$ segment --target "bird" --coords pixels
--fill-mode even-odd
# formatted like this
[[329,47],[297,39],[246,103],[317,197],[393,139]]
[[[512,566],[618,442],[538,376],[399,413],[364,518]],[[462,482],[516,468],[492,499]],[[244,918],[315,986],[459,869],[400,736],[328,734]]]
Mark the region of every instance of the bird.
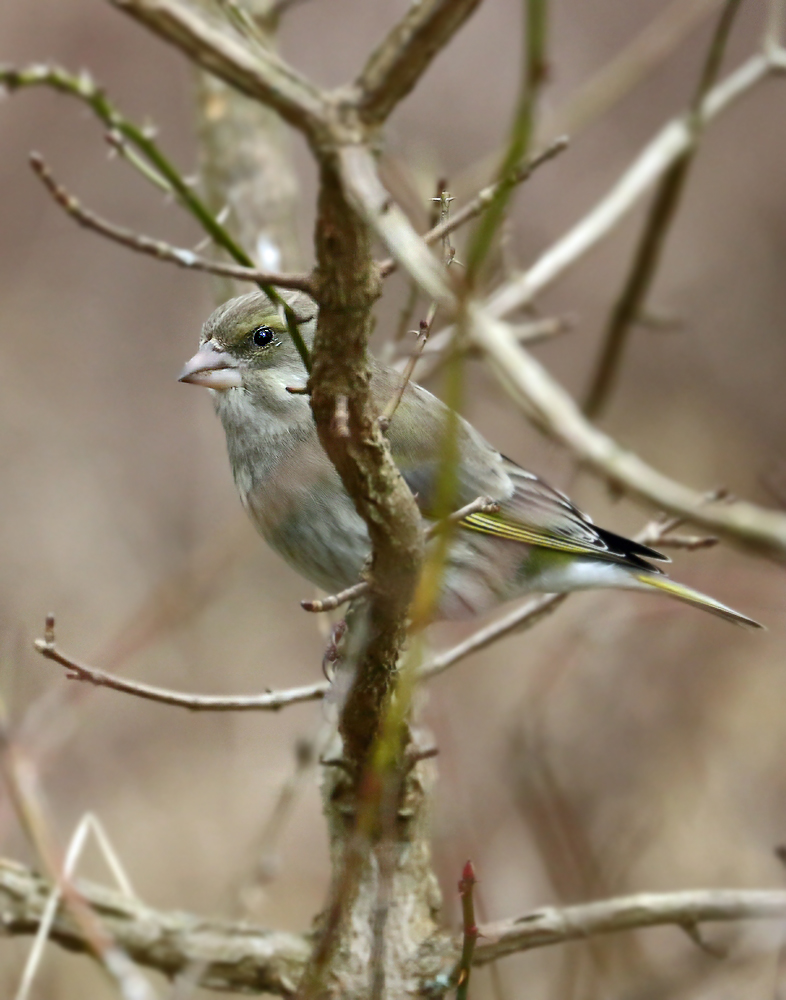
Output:
[[[241,503],[261,535],[298,573],[330,594],[357,584],[370,550],[368,531],[319,439],[307,394],[290,390],[303,383],[305,368],[287,327],[283,308],[259,290],[226,301],[204,322],[198,350],[181,371],[179,381],[209,388],[225,432],[230,465]],[[462,620],[481,615],[503,603],[530,593],[554,593],[609,588],[664,594],[738,624],[760,629],[760,623],[704,594],[669,578],[656,563],[671,561],[657,550],[594,524],[565,494],[503,455],[466,420],[458,415],[455,425],[457,452],[455,511],[485,496],[495,504],[468,514],[453,530],[433,619]],[[439,473],[448,407],[429,391],[409,379],[385,433],[393,460],[415,498],[426,526],[437,520]],[[403,376],[395,369],[371,357],[371,393],[381,412],[401,389]],[[319,306],[305,292],[281,292],[293,314],[306,346],[313,344]]]

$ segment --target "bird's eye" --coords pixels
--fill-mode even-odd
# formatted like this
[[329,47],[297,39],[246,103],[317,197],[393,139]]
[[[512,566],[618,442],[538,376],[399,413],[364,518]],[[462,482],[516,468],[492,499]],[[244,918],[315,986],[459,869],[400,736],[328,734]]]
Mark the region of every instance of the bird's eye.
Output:
[[270,346],[275,341],[275,333],[273,329],[267,326],[260,326],[253,331],[251,337],[255,346],[262,348]]

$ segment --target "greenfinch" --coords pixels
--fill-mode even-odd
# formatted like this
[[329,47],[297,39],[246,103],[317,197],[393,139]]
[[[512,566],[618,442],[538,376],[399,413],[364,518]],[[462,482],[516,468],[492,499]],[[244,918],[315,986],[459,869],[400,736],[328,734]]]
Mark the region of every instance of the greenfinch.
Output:
[[[209,388],[225,431],[231,468],[242,504],[261,535],[297,572],[330,594],[356,584],[370,549],[367,529],[319,441],[307,395],[288,391],[304,384],[305,372],[281,311],[262,292],[254,291],[219,306],[204,324],[199,349],[185,365],[179,380]],[[707,596],[669,579],[655,563],[669,560],[653,549],[597,526],[563,494],[501,454],[463,418],[457,418],[456,511],[484,496],[496,501],[497,510],[476,511],[463,519],[452,533],[434,618],[465,619],[532,592],[558,593],[601,588],[615,588],[665,594],[739,624],[760,628],[755,621]],[[426,524],[434,522],[448,409],[434,395],[410,380],[386,432],[392,458],[415,497]],[[371,390],[381,412],[401,387],[402,377],[395,369],[371,359]],[[312,345],[318,306],[304,292],[286,293],[305,343]]]

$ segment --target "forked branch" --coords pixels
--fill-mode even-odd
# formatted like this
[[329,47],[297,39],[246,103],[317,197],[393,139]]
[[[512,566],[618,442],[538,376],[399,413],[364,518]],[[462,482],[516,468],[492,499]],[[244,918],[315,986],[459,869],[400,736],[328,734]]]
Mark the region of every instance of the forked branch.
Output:
[[479,5],[480,0],[421,0],[411,5],[409,13],[398,23],[372,54],[354,85],[361,117],[368,125],[379,125],[386,119],[393,109],[414,87],[435,56],[449,41]]

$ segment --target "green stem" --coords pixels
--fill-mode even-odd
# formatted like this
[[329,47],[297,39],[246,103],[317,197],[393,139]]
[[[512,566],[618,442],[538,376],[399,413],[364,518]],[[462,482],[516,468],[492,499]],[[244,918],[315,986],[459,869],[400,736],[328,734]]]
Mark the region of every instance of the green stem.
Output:
[[491,202],[472,235],[467,254],[467,281],[470,286],[474,283],[486,258],[495,235],[504,218],[508,203],[516,183],[515,177],[532,144],[538,96],[547,74],[546,52],[548,17],[548,0],[526,0],[525,37],[525,56],[519,100],[506,152],[498,171],[497,188]]
[[[85,73],[76,76],[59,67],[44,65],[36,65],[21,69],[0,65],[0,84],[11,92],[24,87],[45,86],[77,98],[87,105],[110,132],[123,138],[142,155],[179,201],[217,245],[221,246],[238,263],[246,267],[256,267],[255,262],[219,222],[186,181],[180,172],[162,152],[149,132],[126,118],[107,97],[104,91]],[[284,309],[289,332],[307,371],[311,371],[310,355],[297,326],[297,319],[292,309],[273,286],[259,281],[257,286],[274,302]],[[143,169],[143,173],[151,182],[161,184]]]

